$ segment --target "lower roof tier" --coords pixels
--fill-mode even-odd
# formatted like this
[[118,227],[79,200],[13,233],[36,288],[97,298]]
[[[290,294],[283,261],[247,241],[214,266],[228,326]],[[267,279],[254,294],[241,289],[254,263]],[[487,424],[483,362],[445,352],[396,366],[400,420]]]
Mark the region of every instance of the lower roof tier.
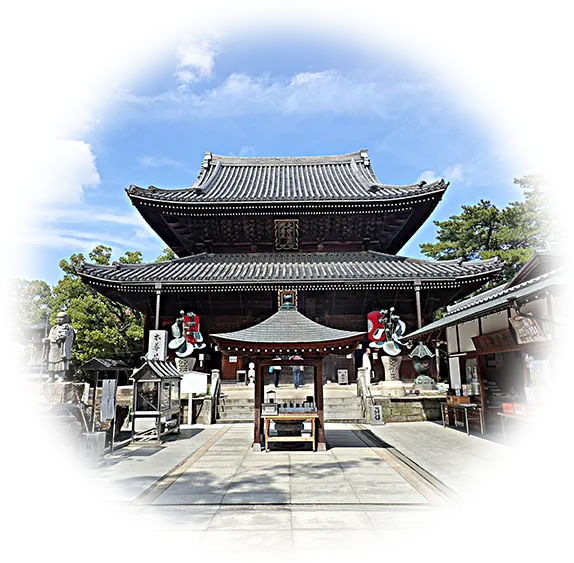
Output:
[[83,263],[76,272],[86,282],[92,285],[121,286],[137,291],[155,290],[158,283],[164,288],[193,287],[207,291],[216,291],[227,288],[259,288],[286,284],[290,287],[304,287],[309,284],[327,287],[345,285],[415,282],[422,287],[435,287],[468,281],[487,280],[500,271],[501,263],[496,259],[472,262],[464,262],[460,260],[438,261],[409,258],[371,251],[322,253],[306,252],[211,254],[205,253],[174,260],[142,264],[129,264],[117,263],[107,266]]

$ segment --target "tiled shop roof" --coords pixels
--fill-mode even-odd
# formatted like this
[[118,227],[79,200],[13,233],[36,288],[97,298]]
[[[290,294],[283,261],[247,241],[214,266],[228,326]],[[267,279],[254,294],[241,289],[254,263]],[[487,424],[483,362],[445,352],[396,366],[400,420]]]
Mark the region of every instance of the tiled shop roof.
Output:
[[158,282],[199,284],[305,282],[353,282],[415,279],[428,280],[448,280],[492,274],[500,270],[501,265],[497,259],[475,262],[462,262],[458,260],[442,261],[423,260],[380,253],[375,251],[356,252],[329,252],[321,253],[305,252],[220,254],[198,254],[176,260],[137,265],[116,263],[110,267],[85,263],[79,267],[78,272],[86,281],[101,281],[135,284],[142,284]]
[[430,183],[420,182],[412,185],[394,186],[380,183],[372,170],[367,150],[335,156],[307,157],[230,157],[207,153],[196,182],[190,187],[179,189],[161,189],[154,186],[143,188],[132,185],[126,191],[132,199],[176,203],[250,202],[265,201],[376,201],[409,198],[446,190],[448,184],[443,179]]
[[294,309],[279,311],[259,324],[248,328],[230,333],[214,334],[210,335],[215,339],[219,338],[238,342],[266,344],[323,343],[349,339],[363,336],[366,332],[353,332],[332,328],[316,323]]
[[480,294],[472,297],[457,304],[450,309],[446,316],[403,337],[408,341],[437,331],[446,327],[451,326],[506,309],[513,300],[520,301],[537,295],[551,286],[563,286],[566,282],[565,268],[559,268],[510,288],[507,283]]

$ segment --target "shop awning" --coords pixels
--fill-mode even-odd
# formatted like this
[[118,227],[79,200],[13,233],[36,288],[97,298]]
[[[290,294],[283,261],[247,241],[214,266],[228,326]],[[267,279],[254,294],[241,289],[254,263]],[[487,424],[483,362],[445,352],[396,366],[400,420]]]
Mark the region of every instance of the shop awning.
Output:
[[488,291],[483,294],[468,299],[452,307],[446,316],[409,334],[402,337],[402,341],[409,341],[431,337],[447,327],[452,326],[494,313],[507,309],[514,303],[523,304],[549,294],[565,290],[567,286],[566,268],[562,267],[527,281],[514,287],[501,286]]

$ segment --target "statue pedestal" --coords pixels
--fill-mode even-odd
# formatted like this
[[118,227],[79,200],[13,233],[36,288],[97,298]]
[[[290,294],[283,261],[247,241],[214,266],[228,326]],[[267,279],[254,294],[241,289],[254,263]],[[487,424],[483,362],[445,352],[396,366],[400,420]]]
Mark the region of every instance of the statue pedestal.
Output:
[[414,384],[414,389],[417,390],[422,391],[437,390],[437,389],[436,385],[432,384]]
[[400,366],[402,362],[402,356],[388,356],[384,355],[381,359],[384,369],[384,373],[385,381],[400,381]]
[[405,388],[404,383],[399,380],[393,380],[391,381],[383,381],[380,385],[381,391],[381,395],[396,397],[405,397]]

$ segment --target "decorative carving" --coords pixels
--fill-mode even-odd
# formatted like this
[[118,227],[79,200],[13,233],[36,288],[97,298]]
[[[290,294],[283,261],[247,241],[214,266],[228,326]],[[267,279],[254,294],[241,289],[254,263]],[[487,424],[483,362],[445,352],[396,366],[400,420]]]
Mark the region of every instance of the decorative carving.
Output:
[[276,250],[297,250],[299,247],[299,240],[298,225],[299,221],[295,219],[289,219],[285,220],[281,219],[282,220],[275,220],[275,246]]

